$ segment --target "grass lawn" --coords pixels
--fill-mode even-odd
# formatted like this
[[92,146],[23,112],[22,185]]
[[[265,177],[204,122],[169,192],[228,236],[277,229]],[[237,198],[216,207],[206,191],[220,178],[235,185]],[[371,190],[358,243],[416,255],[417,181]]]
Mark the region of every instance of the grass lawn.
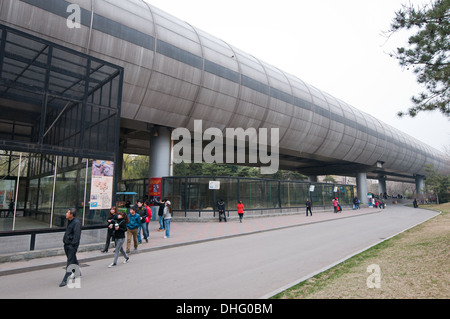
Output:
[[[331,298],[358,299],[450,299],[450,203],[446,204],[420,207],[424,208],[442,211],[443,213],[428,221],[377,245],[347,260],[342,263],[299,284],[273,297],[275,299],[327,299]],[[372,265],[379,265],[379,288],[375,287],[369,288],[367,282],[370,275],[371,279],[375,274],[368,272],[368,267]]]

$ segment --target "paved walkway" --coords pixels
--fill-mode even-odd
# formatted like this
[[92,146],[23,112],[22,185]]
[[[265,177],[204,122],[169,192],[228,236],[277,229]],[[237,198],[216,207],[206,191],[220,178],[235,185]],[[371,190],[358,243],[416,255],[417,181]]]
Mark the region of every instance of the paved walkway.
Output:
[[[159,232],[155,230],[160,226],[156,221],[149,224],[150,234],[150,238],[148,243],[145,242],[138,247],[137,253],[149,252],[151,251],[215,240],[232,237],[248,235],[254,233],[274,230],[282,228],[291,227],[337,219],[350,218],[356,216],[380,212],[380,209],[372,208],[362,208],[358,210],[352,210],[350,207],[342,212],[336,214],[331,211],[314,213],[311,217],[304,214],[289,215],[255,218],[244,218],[242,223],[235,219],[230,220],[227,222],[175,222],[171,223],[171,238],[164,239],[164,232]],[[13,262],[0,263],[0,276],[29,271],[47,268],[65,266],[66,258],[63,254],[58,256],[46,257]],[[114,249],[110,248],[109,253],[101,253],[100,250],[81,252],[77,254],[80,264],[90,261],[107,258],[112,259]],[[135,253],[132,246],[131,254]]]

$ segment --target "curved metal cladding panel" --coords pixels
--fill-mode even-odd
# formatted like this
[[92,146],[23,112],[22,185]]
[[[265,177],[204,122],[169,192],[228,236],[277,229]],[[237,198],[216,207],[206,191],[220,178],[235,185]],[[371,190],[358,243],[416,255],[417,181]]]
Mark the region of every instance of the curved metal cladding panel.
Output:
[[315,114],[312,110],[312,98],[308,86],[301,80],[291,75],[287,74],[286,75],[291,85],[294,98],[294,106],[289,129],[285,135],[283,141],[288,148],[293,150],[297,150],[303,153],[313,152],[314,145],[311,145],[311,141],[309,133],[313,124],[313,118]]
[[239,66],[239,71],[240,83],[238,99],[236,108],[232,118],[227,124],[228,127],[235,128],[240,127],[244,128],[253,127],[257,128],[262,126],[264,122],[265,116],[269,107],[269,80],[266,72],[261,62],[252,56],[238,49],[234,48],[235,58],[238,62]]
[[[385,163],[384,168],[411,174],[424,174],[424,164],[432,164],[438,170],[446,169],[442,154],[392,127],[308,84],[297,78],[261,61],[254,57],[140,0],[0,0],[0,20],[4,23],[46,39],[124,67],[125,71],[121,117],[172,127],[186,127],[192,130],[194,119],[203,119],[203,129],[210,127],[229,128],[280,128],[280,149],[285,150],[291,155],[305,156],[312,155],[369,165],[374,165],[378,160]],[[67,8],[72,2],[81,6],[81,29],[69,29],[66,24],[68,15]]]
[[189,117],[184,126],[192,129],[194,119],[203,119],[204,127],[216,127],[222,130],[227,127],[227,123],[231,121],[237,105],[239,92],[239,66],[233,50],[228,44],[211,36],[200,30],[196,30],[199,42],[202,47],[202,56],[204,60],[204,70],[196,98],[189,111]]

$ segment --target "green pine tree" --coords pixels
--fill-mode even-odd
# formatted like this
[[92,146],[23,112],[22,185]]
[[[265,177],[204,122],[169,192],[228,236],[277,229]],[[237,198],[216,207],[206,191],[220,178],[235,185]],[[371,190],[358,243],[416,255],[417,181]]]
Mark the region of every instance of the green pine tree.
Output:
[[402,9],[396,12],[389,31],[391,34],[403,30],[408,30],[416,32],[414,35],[410,36],[407,46],[398,48],[396,52],[390,55],[396,58],[401,66],[408,69],[412,68],[417,77],[418,83],[424,86],[425,90],[418,95],[412,97],[413,106],[409,108],[407,112],[397,112],[400,117],[408,114],[409,116],[414,117],[420,112],[427,111],[438,110],[443,113],[446,117],[450,117],[450,0],[436,0],[422,7],[416,7],[411,4],[407,5],[403,5]]

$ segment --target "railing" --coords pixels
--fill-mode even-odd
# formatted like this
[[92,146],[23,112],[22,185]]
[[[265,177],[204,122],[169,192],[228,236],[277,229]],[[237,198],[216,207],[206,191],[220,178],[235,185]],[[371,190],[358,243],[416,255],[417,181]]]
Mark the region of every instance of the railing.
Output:
[[[25,230],[5,231],[1,231],[0,233],[0,237],[8,237],[17,236],[30,235],[30,244],[29,248],[30,252],[35,250],[36,239],[36,235],[41,234],[64,232],[65,232],[66,228],[59,227],[57,228],[33,229]],[[82,227],[82,230],[86,230],[105,229],[107,228],[107,225],[94,225],[90,226],[86,226]]]

